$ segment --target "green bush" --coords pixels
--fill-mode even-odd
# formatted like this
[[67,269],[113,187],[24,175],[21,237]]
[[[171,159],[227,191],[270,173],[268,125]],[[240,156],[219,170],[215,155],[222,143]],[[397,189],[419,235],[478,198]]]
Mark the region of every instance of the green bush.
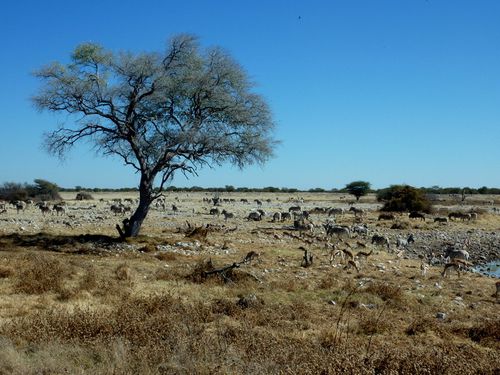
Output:
[[421,190],[408,185],[392,185],[391,187],[379,190],[377,196],[378,201],[386,202],[385,203],[381,211],[395,211],[399,212],[410,211],[416,211],[430,213],[432,209],[431,203],[424,192]]
[[61,200],[59,193],[59,187],[55,184],[45,180],[39,179],[34,179],[35,184],[33,185],[24,183],[24,184],[9,182],[0,185],[0,200],[15,201],[20,200],[24,201],[28,199],[45,200]]

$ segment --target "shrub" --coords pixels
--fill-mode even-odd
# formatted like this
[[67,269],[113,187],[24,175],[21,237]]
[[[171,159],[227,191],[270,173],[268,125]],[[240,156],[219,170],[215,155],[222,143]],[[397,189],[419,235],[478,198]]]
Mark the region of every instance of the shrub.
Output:
[[10,182],[7,182],[0,186],[0,199],[3,200],[10,201],[25,200],[29,198],[29,190],[27,184],[22,184]]
[[395,211],[399,212],[408,211],[419,211],[427,213],[430,213],[432,209],[431,203],[424,192],[421,190],[408,185],[394,185],[386,189],[379,190],[377,197],[378,201],[383,201],[385,203],[381,211]]
[[78,192],[75,199],[78,200],[92,200],[94,199],[92,195],[90,193],[86,192]]
[[26,267],[19,272],[17,282],[14,289],[18,292],[28,294],[42,294],[46,292],[60,292],[62,289],[64,279],[69,274],[69,270],[62,262],[55,258],[42,256],[34,256]]

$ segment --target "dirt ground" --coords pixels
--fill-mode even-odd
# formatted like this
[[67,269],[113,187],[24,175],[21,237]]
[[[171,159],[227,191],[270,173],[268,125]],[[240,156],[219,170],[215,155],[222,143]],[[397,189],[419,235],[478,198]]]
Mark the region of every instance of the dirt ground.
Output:
[[[113,203],[133,207],[137,197],[132,193],[98,193],[89,201],[74,201],[76,193],[64,193],[66,214],[43,214],[35,206],[18,213],[12,208],[0,215],[0,374],[77,373],[107,374],[280,373],[301,374],[374,373],[439,374],[500,374],[500,339],[499,296],[494,296],[496,279],[468,270],[454,271],[443,277],[443,250],[448,246],[466,248],[474,265],[500,260],[500,198],[493,196],[468,196],[464,204],[456,197],[442,197],[425,221],[413,221],[403,214],[390,221],[378,221],[380,205],[371,194],[355,203],[350,195],[327,193],[221,193],[221,208],[235,215],[232,219],[210,214],[212,193],[167,193],[164,204],[152,208],[139,237],[121,243],[114,228],[128,213],[114,215],[109,208]],[[324,213],[311,214],[312,232],[295,231],[293,221],[271,222],[272,215],[298,205],[303,210],[333,207],[344,208],[346,212],[335,217],[336,223],[348,226],[365,223],[369,231],[341,241],[325,236],[323,224],[334,218]],[[477,220],[436,223],[434,217],[445,217],[450,211],[478,212]],[[388,236],[389,249],[370,244],[374,234]],[[262,221],[245,220],[249,213],[258,209],[267,212]],[[412,233],[416,240],[405,248],[396,248],[397,238],[405,239]],[[358,219],[348,210],[353,206],[364,209],[364,215]],[[339,255],[353,253],[353,263]],[[305,249],[313,262],[304,262]],[[390,229],[396,223],[401,229]]]

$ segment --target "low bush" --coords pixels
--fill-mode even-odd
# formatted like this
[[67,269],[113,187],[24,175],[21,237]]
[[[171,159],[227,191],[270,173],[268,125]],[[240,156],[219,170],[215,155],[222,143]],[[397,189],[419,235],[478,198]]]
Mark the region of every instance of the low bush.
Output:
[[86,192],[78,192],[75,199],[78,200],[92,200],[94,199],[92,195],[90,193]]
[[386,189],[379,190],[377,197],[378,201],[385,202],[382,211],[393,211],[397,212],[414,211],[429,213],[432,211],[432,205],[430,201],[422,190],[406,185],[394,185]]
[[17,281],[15,284],[14,288],[18,293],[33,294],[42,294],[46,292],[60,292],[62,289],[64,279],[70,274],[69,269],[59,259],[45,256],[34,256],[28,259],[28,263],[17,275]]

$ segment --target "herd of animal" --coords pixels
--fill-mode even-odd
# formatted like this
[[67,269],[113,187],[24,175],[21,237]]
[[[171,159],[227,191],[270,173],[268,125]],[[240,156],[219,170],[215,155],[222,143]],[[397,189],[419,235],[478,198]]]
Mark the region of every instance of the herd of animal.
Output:
[[[340,254],[347,259],[346,266],[351,266],[359,270],[353,255],[349,249],[351,240],[356,239],[357,247],[365,248],[369,246],[389,250],[395,249],[399,258],[407,248],[417,241],[418,235],[410,232],[404,237],[398,236],[392,240],[386,233],[382,233],[376,228],[370,227],[367,222],[366,217],[369,211],[355,206],[348,207],[314,207],[306,209],[300,205],[304,200],[296,200],[285,210],[283,205],[270,199],[256,199],[252,200],[245,198],[237,199],[215,197],[211,198],[205,197],[200,204],[209,206],[201,209],[198,213],[218,217],[222,216],[225,221],[243,219],[250,222],[258,222],[266,220],[270,223],[283,225],[283,228],[297,231],[304,238],[322,238],[323,242],[331,246],[333,253]],[[50,214],[55,215],[64,215],[68,213],[68,207],[65,201],[51,203],[43,201],[35,202],[29,201],[0,201],[0,213],[5,213],[9,209],[14,209],[18,213],[30,211],[30,206],[38,209],[43,216]],[[470,265],[468,252],[464,249],[457,249],[453,246],[448,246],[443,251],[442,258],[445,265],[443,276],[447,275],[451,269],[460,270]],[[420,212],[413,211],[406,215],[409,219],[425,221],[430,219],[438,223],[446,223],[450,221],[460,220],[469,222],[477,219],[477,212],[450,212],[447,217],[432,217]],[[101,200],[108,208],[110,213],[116,215],[130,215],[134,206],[138,204],[138,200],[132,198],[106,200]],[[153,202],[152,208],[159,211],[167,211],[170,207],[173,214],[180,212],[178,197],[174,204],[167,204],[166,198],[162,197]],[[399,221],[403,214],[381,212],[378,216],[378,221]],[[234,207],[238,202],[240,210],[242,205],[255,205],[254,209],[247,210],[246,214],[241,218],[241,212],[231,212],[230,207]],[[372,252],[361,251],[355,256],[368,257]],[[267,212],[262,208],[267,205],[271,212]],[[352,215],[352,219],[344,220],[347,215]],[[352,225],[344,225],[347,220]],[[194,208],[191,213],[196,213]]]

